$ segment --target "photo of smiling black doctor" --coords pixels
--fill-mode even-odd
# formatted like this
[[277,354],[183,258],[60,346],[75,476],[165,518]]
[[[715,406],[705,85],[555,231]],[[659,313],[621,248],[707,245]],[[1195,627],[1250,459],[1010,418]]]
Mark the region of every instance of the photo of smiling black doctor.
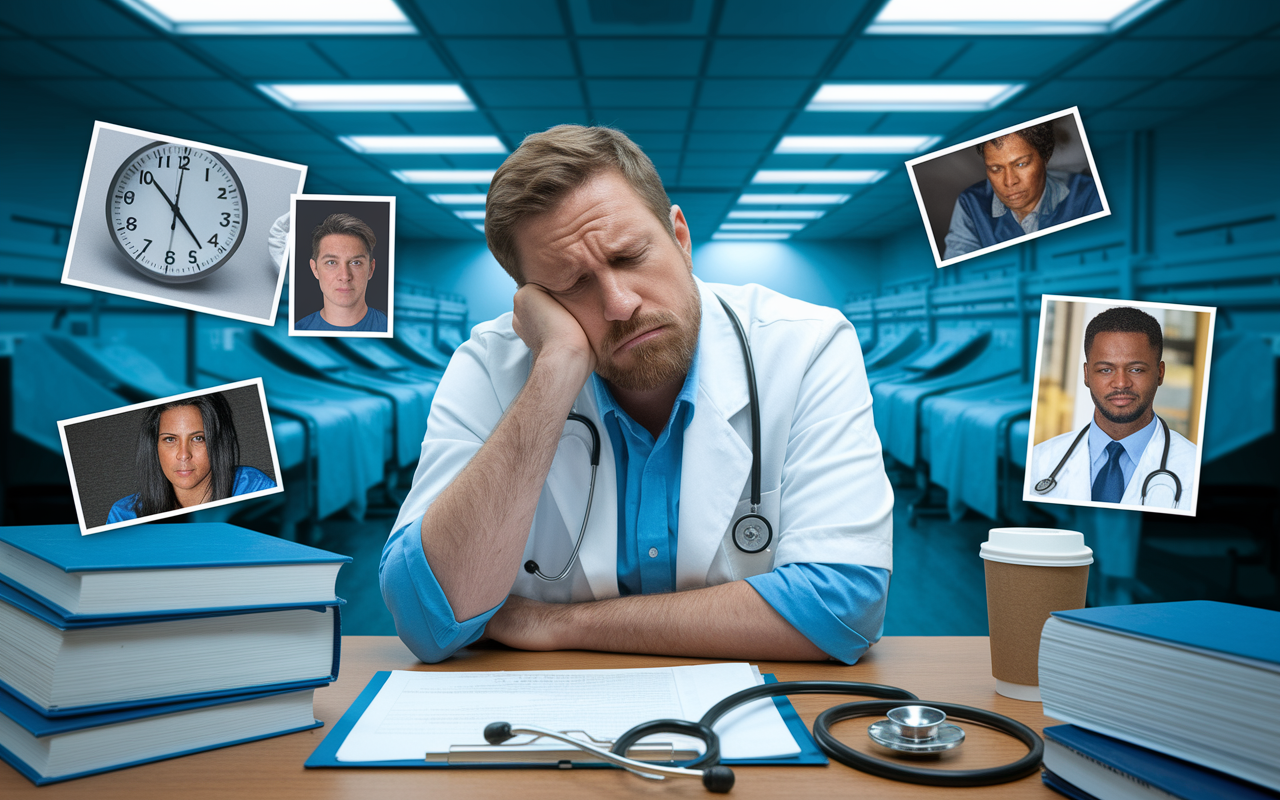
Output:
[[1024,500],[1195,515],[1216,308],[1185,305],[1043,295]]

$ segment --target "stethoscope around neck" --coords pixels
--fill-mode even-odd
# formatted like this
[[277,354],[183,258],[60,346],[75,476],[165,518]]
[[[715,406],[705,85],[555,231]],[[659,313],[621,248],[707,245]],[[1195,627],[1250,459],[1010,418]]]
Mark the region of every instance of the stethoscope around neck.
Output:
[[[1170,445],[1170,433],[1168,425],[1163,419],[1156,415],[1162,427],[1164,438],[1161,460],[1159,468],[1149,473],[1142,484],[1140,501],[1144,506],[1148,490],[1152,480],[1160,474],[1168,475],[1174,481],[1174,507],[1179,503],[1182,492],[1182,486],[1177,474],[1167,468]],[[1081,430],[1057,465],[1048,477],[1036,483],[1033,489],[1041,495],[1052,491],[1057,484],[1056,477],[1079,444],[1084,439],[1093,423],[1091,422]]]
[[[759,399],[752,356],[744,327],[726,300],[716,295],[729,318],[742,350],[747,379],[751,426],[751,445],[752,455],[750,512],[739,517],[732,526],[732,536],[735,546],[744,553],[756,554],[765,550],[772,541],[772,527],[766,518],[758,513],[762,496]],[[525,571],[545,581],[554,582],[563,579],[569,572],[576,561],[588,524],[600,454],[600,438],[597,426],[588,418],[576,413],[570,413],[567,420],[583,424],[592,438],[591,460],[591,474],[586,508],[580,531],[565,567],[555,577],[544,574],[537,563],[531,559],[524,564]]]

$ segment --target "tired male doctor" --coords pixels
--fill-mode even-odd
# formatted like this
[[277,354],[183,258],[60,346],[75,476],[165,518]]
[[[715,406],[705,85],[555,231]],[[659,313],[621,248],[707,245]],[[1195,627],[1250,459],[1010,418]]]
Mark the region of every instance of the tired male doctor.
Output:
[[[745,659],[855,661],[881,634],[891,559],[892,496],[871,415],[871,400],[856,333],[841,314],[761,288],[704,284],[692,276],[690,232],[681,209],[671,204],[651,161],[624,134],[608,128],[564,125],[530,136],[498,169],[488,193],[485,230],[491,251],[517,283],[513,312],[477,326],[452,359],[433,401],[419,467],[383,554],[379,581],[402,640],[424,661],[438,661],[483,636],[523,650],[580,649]],[[760,478],[752,481],[752,412],[744,354],[730,311],[742,325],[753,358],[758,389]],[[743,542],[733,537],[734,522],[751,512],[754,482],[772,535]],[[569,414],[586,418],[599,431],[599,469],[593,474],[589,426]]]
[[1027,480],[1030,487],[1027,499],[1054,498],[1126,505],[1140,508],[1192,509],[1197,456],[1196,446],[1166,424],[1153,410],[1154,399],[1165,373],[1162,330],[1156,318],[1134,307],[1115,307],[1096,315],[1086,327],[1084,381],[1095,406],[1093,418],[1085,430],[1068,432],[1034,446]]

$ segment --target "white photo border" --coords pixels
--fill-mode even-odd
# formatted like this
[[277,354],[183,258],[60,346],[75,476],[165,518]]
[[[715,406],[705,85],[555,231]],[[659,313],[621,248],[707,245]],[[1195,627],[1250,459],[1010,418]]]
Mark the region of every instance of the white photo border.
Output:
[[[301,337],[394,338],[394,306],[395,286],[394,275],[395,251],[396,196],[305,194],[298,193],[290,195],[290,225],[287,244],[289,264],[289,289],[288,335]],[[295,326],[297,321],[295,303],[297,260],[294,256],[296,241],[296,209],[298,200],[309,201],[345,201],[370,203],[379,202],[389,204],[389,224],[387,236],[387,269],[388,291],[386,315],[388,329],[384,332],[369,331],[363,332],[352,331],[346,332],[297,330]]]
[[[998,131],[973,138],[967,141],[906,161],[905,167],[915,195],[936,267],[941,268],[1025,242],[1051,233],[1055,233],[1111,214],[1110,209],[1079,112],[1078,107],[1073,107],[1010,126]],[[913,167],[998,137],[1013,133],[1034,125],[1059,119],[1066,116],[1073,116],[1079,132],[1081,141],[1102,206],[1102,211],[1071,220],[1003,242],[949,259],[944,259],[936,241],[926,208]]]
[[[1083,297],[1045,294],[1041,296],[1041,307],[1035,364],[1032,381],[1033,386],[1030,425],[1026,452],[1023,501],[1030,502],[1171,514],[1195,517],[1200,495],[1200,482],[1204,448],[1204,436],[1217,307],[1111,298]],[[1193,503],[1189,509],[1147,507],[1121,503],[1110,503],[1088,500],[1074,500],[1045,497],[1034,492],[1031,472],[1032,454],[1035,445],[1035,426],[1038,407],[1041,369],[1046,329],[1046,314],[1051,302],[1097,304],[1112,307],[1156,308],[1209,314],[1209,329],[1201,391],[1198,429],[1202,435],[1196,445],[1196,467],[1191,487]]]
[[69,277],[73,257],[100,132],[106,130],[143,137],[147,137],[151,140],[189,146],[222,154],[300,171],[297,192],[304,189],[308,166],[182,138],[170,136],[96,120],[92,134],[60,282],[63,284],[154,303],[267,326],[274,326],[282,292],[285,269],[280,269],[268,317],[264,318],[217,309],[128,290],[105,286]]
[[[262,378],[259,377],[143,402],[59,421],[57,423],[79,525],[82,535],[94,534],[189,513],[193,511],[211,508],[283,492],[284,486]],[[247,386],[257,387],[275,478],[275,487],[213,501],[189,508],[183,508],[139,518],[87,528],[66,433],[67,426],[152,407],[174,401],[232,390]]]

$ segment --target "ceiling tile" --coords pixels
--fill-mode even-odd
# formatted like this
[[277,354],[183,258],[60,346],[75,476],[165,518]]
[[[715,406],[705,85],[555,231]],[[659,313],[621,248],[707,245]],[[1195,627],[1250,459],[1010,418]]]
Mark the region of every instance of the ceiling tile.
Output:
[[103,121],[154,132],[161,135],[179,138],[199,138],[203,135],[217,130],[217,126],[195,116],[175,109],[120,109],[116,108],[99,112]]
[[688,126],[689,112],[683,108],[663,109],[633,108],[628,109],[624,108],[607,107],[594,109],[590,124],[606,125],[629,132],[634,131],[668,132],[673,131],[682,131]]
[[419,9],[435,32],[443,36],[468,35],[561,35],[565,34],[556,0],[487,0],[483,3],[446,3],[422,0],[408,0]]
[[797,135],[851,135],[868,133],[881,124],[886,115],[879,112],[803,112],[796,115],[786,133]]
[[1132,78],[1169,76],[1226,48],[1230,43],[1221,40],[1180,38],[1163,40],[1123,40],[1113,42],[1065,74],[1071,78]]
[[244,89],[232,81],[200,79],[184,80],[156,79],[140,79],[130,82],[137,88],[157,96],[179,107],[194,109],[212,109],[231,108],[264,109],[274,108],[274,104],[258,93]]
[[30,80],[29,85],[41,91],[46,91],[70,101],[76,105],[91,109],[114,108],[156,108],[164,106],[162,102],[135,90],[116,80],[104,79],[91,80],[71,79]]
[[1083,109],[1100,109],[1131,95],[1150,85],[1151,80],[1091,79],[1086,80],[1056,79],[1041,87],[1016,96],[1006,109],[1059,109],[1079,106]]
[[758,131],[776,131],[782,127],[791,112],[786,109],[760,109],[750,110],[728,109],[700,109],[694,112],[693,129],[699,131],[725,131],[729,132]]
[[771,36],[844,34],[867,5],[867,0],[843,0],[837,3],[826,0],[789,0],[783,8],[771,0],[738,0],[725,4],[718,30],[721,35],[767,35]]
[[1249,36],[1280,23],[1280,3],[1245,0],[1217,0],[1213,2],[1189,2],[1173,3],[1167,1],[1131,25],[1126,31],[1127,38],[1182,36],[1193,34],[1199,36]]
[[775,134],[771,133],[694,133],[689,136],[688,147],[691,152],[702,151],[750,151],[758,154],[772,144]]
[[637,132],[628,136],[643,150],[652,156],[652,151],[678,151],[684,146],[684,133],[650,132]]
[[494,108],[527,108],[543,106],[579,106],[585,102],[579,82],[575,79],[536,80],[513,80],[479,79],[470,83],[475,95],[473,99],[483,106]]
[[1260,40],[1246,42],[1230,49],[1207,62],[1187,72],[1184,77],[1258,77],[1273,76],[1280,71],[1280,46],[1273,40]]
[[813,89],[812,82],[804,80],[764,79],[709,79],[704,81],[698,105],[703,108],[715,108],[719,107],[742,108],[782,107],[795,108],[808,99],[808,95]]
[[318,134],[312,133],[258,133],[244,134],[246,138],[258,145],[277,152],[288,152],[296,155],[298,161],[305,161],[316,154],[349,155],[349,150]]
[[236,74],[247,78],[267,80],[319,80],[340,79],[344,76],[305,41],[293,38],[252,36],[248,37],[192,37],[189,42]]
[[1124,132],[1148,129],[1181,115],[1185,113],[1185,110],[1175,109],[1155,109],[1151,110],[1107,110],[1093,115],[1086,121],[1087,131],[1091,136],[1095,132],[1124,131]]
[[698,75],[705,47],[702,40],[646,39],[580,39],[577,44],[585,75],[589,77],[691,77]]
[[691,186],[723,186],[738,187],[744,185],[749,179],[752,172],[749,168],[714,168],[692,167],[686,166],[680,172],[680,185]]
[[51,39],[50,43],[116,77],[148,77],[163,78],[186,77],[211,78],[219,77],[217,73],[169,42],[151,39],[78,40]]
[[0,75],[38,78],[45,77],[55,78],[70,77],[96,77],[100,75],[99,71],[62,55],[56,51],[36,41],[30,40],[7,41],[0,49]]
[[587,120],[586,110],[582,108],[569,107],[565,108],[496,109],[490,113],[505,132],[521,132],[521,139],[525,133],[541,131],[559,124],[586,124]]
[[714,43],[707,75],[723,77],[812,77],[818,75],[839,40],[833,39],[805,38],[799,39],[720,39]]
[[970,45],[970,40],[951,37],[892,37],[859,37],[829,77],[842,80],[909,79],[932,78],[959,53]]
[[416,37],[383,36],[379,37],[317,37],[311,43],[352,79],[388,79],[403,80],[426,79],[431,80],[452,79],[453,75],[426,41]]
[[744,151],[740,152],[726,151],[719,152],[707,151],[689,152],[684,158],[684,167],[738,167],[747,168],[754,167],[759,160],[758,153]]
[[946,138],[954,133],[973,117],[972,113],[962,112],[893,112],[885,115],[870,133],[885,135],[937,135]]
[[468,77],[573,77],[576,73],[567,41],[563,39],[450,39],[445,42],[446,48]]
[[615,108],[621,106],[628,106],[648,108],[682,108],[691,105],[695,82],[690,80],[613,80],[596,79],[586,81],[589,101],[594,106]]
[[228,129],[239,133],[260,132],[306,132],[311,130],[285,112],[277,110],[260,111],[235,109],[228,109],[218,112],[216,118],[219,124]]
[[679,3],[647,3],[630,0],[603,2],[596,0],[568,0],[573,29],[580,36],[634,36],[657,37],[684,36],[706,36],[708,28],[713,0],[692,0],[685,15],[675,13],[684,10]]
[[0,21],[33,36],[65,36],[105,38],[147,36],[153,33],[151,26],[140,21],[113,3],[94,0],[41,0],[37,2],[0,2]]
[[[400,112],[386,115],[393,120],[404,124],[400,130],[388,130],[387,133],[404,133],[450,135],[489,135],[497,133],[484,113],[476,112]],[[350,129],[340,133],[351,133]],[[408,130],[403,130],[406,125]]]
[[[336,135],[405,135],[410,133],[402,119],[409,115],[384,112],[304,112],[299,115]],[[281,110],[276,113],[291,113]]]
[[1182,109],[1205,105],[1237,93],[1253,82],[1239,79],[1182,79],[1164,81],[1144,92],[1119,104],[1116,108],[1127,109],[1177,108]]
[[1092,39],[1042,36],[1028,37],[1008,37],[1000,36],[976,40],[945,68],[940,76],[949,79],[1022,80],[1038,78],[1053,71],[1063,62],[1096,45],[1096,40]]

